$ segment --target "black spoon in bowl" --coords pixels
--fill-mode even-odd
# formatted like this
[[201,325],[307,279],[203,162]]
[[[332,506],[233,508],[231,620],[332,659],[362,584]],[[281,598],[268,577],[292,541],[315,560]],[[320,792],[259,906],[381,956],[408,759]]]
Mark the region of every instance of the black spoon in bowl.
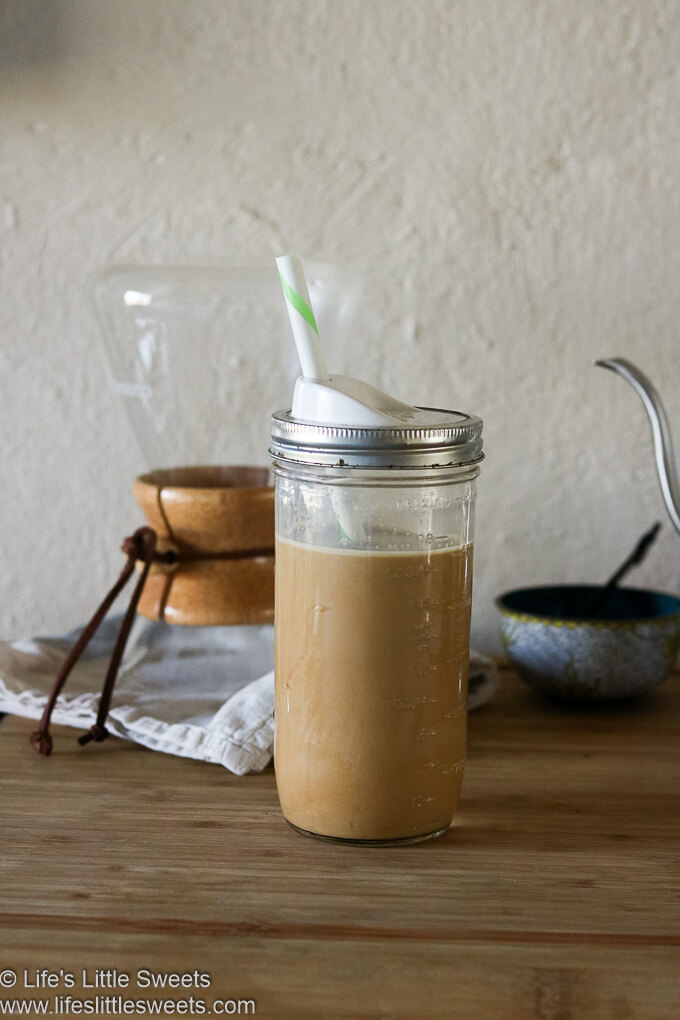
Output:
[[633,567],[638,565],[642,562],[661,529],[661,522],[656,522],[641,538],[632,552],[601,589],[597,591],[593,598],[588,603],[583,613],[583,619],[593,618],[602,607],[611,593],[629,571]]

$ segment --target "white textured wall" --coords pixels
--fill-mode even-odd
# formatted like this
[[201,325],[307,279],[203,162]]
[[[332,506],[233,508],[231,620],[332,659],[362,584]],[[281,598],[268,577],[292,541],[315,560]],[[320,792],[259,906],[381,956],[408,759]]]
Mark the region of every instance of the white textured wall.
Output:
[[[99,342],[86,297],[86,280],[109,261],[182,262],[275,254],[294,247],[310,257],[340,260],[366,276],[368,292],[361,335],[349,339],[345,367],[407,400],[468,409],[485,417],[487,456],[480,485],[476,565],[475,629],[480,647],[495,646],[494,594],[522,583],[603,580],[656,517],[664,517],[665,533],[636,580],[676,592],[680,586],[680,544],[662,512],[642,406],[623,381],[590,366],[596,356],[623,354],[642,364],[656,380],[680,437],[680,3],[647,0],[178,0],[6,0],[0,6],[0,227],[3,233],[0,369],[1,489],[0,638],[62,628],[83,620],[121,564],[117,543],[139,520],[128,489],[141,460],[94,349]],[[235,397],[233,429],[242,421]]]

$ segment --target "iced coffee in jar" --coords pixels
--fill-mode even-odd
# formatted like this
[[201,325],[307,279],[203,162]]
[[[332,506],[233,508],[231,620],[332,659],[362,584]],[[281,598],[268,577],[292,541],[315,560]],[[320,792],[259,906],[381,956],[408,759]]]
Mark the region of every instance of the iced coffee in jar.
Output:
[[378,428],[323,426],[295,420],[289,412],[274,415],[272,449],[276,479],[276,648],[275,766],[278,791],[285,819],[305,833],[351,842],[390,843],[416,841],[440,835],[451,824],[461,788],[465,758],[475,483],[481,457],[481,420],[449,411],[414,409],[411,421]]
[[451,825],[461,789],[465,759],[475,485],[482,457],[482,420],[461,412],[408,405],[359,380],[329,374],[299,256],[282,256],[277,262],[302,371],[295,385],[291,410],[273,414],[271,452],[275,477],[276,545],[275,586],[275,772],[283,816],[302,833],[357,844],[414,843],[440,835]]

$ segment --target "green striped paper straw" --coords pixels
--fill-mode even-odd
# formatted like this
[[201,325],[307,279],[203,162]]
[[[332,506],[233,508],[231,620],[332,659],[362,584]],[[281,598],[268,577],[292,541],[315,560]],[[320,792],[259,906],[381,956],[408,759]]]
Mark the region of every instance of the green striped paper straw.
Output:
[[290,254],[275,258],[283,291],[303,376],[310,379],[321,380],[328,380],[329,376],[310,299],[302,262],[299,254]]

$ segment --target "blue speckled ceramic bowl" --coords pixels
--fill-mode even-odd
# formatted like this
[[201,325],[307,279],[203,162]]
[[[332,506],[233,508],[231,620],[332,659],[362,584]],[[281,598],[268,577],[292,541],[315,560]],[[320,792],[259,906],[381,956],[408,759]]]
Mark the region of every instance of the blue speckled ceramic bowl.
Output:
[[506,593],[495,601],[501,615],[501,632],[508,660],[523,680],[545,693],[563,698],[596,701],[624,698],[651,690],[667,677],[673,666],[680,647],[680,599],[665,594],[628,588],[614,589],[597,619],[583,620],[582,611],[599,589],[585,585],[529,588]]

